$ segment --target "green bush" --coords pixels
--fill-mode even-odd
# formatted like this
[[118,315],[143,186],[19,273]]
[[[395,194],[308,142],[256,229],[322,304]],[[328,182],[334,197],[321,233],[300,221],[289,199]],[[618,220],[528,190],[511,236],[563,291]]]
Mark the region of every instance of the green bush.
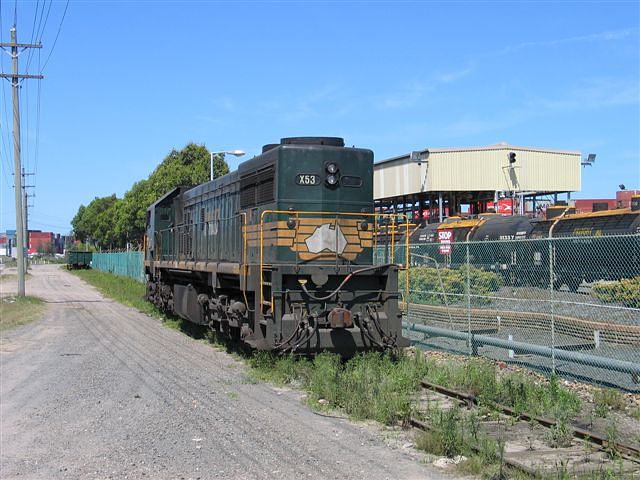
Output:
[[[419,266],[411,268],[409,273],[410,291],[409,298],[412,303],[439,305],[445,303],[444,294],[446,294],[448,303],[456,303],[466,291],[466,265],[458,269],[444,268],[437,269],[432,267]],[[502,277],[494,273],[485,271],[472,266],[469,268],[470,286],[473,295],[484,296],[496,291],[503,285]],[[400,275],[399,282],[401,290],[405,288],[405,277]],[[473,302],[479,302],[476,297]]]
[[598,299],[607,303],[619,302],[628,307],[635,308],[640,308],[640,276],[629,279],[624,279],[620,281],[606,282],[598,283],[593,286],[591,294]]

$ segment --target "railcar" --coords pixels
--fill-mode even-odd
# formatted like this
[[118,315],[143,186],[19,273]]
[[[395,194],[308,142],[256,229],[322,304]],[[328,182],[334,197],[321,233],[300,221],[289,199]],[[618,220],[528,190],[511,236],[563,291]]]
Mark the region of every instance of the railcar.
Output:
[[[629,278],[640,275],[640,196],[634,196],[629,208],[578,214],[571,207],[561,206],[549,207],[547,219],[533,219],[523,216],[510,216],[504,217],[494,214],[484,214],[475,219],[449,218],[444,223],[429,224],[415,231],[411,238],[411,252],[420,252],[414,257],[456,267],[466,263],[468,257],[470,263],[477,267],[501,273],[506,283],[512,285],[548,286],[552,280],[555,289],[565,285],[574,292],[584,282]],[[424,263],[413,258],[413,263]],[[551,254],[553,262],[548,261]]]
[[87,269],[91,267],[92,257],[92,251],[86,251],[68,250],[66,257],[66,268],[70,270],[73,269]]
[[373,213],[373,152],[365,148],[345,148],[343,139],[334,137],[296,137],[282,139],[279,144],[264,145],[262,154],[240,164],[236,171],[193,188],[177,188],[156,201],[148,210],[145,268],[148,279],[148,299],[159,307],[197,324],[207,325],[256,349],[303,353],[334,351],[348,356],[359,350],[396,348],[409,345],[402,333],[399,305],[398,274],[408,275],[406,268],[391,261],[383,264],[373,263],[374,229],[389,216]]
[[[533,228],[529,236],[534,242],[533,260],[538,268],[542,270],[540,277],[552,278],[556,288],[565,285],[572,291],[576,291],[583,281],[590,282],[601,280],[617,280],[640,275],[640,196],[633,196],[630,208],[591,212],[578,214],[566,207],[556,207],[550,218],[533,222]],[[553,255],[553,271],[549,272],[549,255]],[[542,241],[553,237],[554,242]]]
[[418,244],[431,243],[427,255],[428,259],[444,265],[459,267],[468,261],[476,267],[501,274],[507,284],[519,284],[527,275],[525,259],[531,256],[527,243],[521,241],[527,238],[532,229],[531,220],[524,216],[501,216],[494,213],[486,213],[472,219],[465,219],[458,217],[451,217],[441,223],[427,225],[414,233],[412,237],[412,246],[417,239]]

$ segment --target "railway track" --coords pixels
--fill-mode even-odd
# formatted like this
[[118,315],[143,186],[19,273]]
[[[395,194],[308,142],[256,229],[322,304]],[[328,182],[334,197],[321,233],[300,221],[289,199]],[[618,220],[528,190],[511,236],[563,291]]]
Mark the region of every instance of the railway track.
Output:
[[[640,447],[619,441],[596,432],[573,425],[568,425],[568,430],[574,440],[593,447],[593,451],[588,447],[577,445],[577,455],[580,459],[579,465],[573,465],[574,472],[583,473],[602,471],[603,467],[613,451],[624,465],[620,468],[633,477],[640,474]],[[536,477],[544,476],[545,471],[553,474],[553,469],[560,465],[566,466],[567,459],[571,457],[571,452],[567,448],[545,449],[535,449],[530,446],[527,452],[510,445],[508,438],[505,442],[505,453],[502,459],[504,464]],[[505,405],[493,404],[493,409],[517,422],[540,426],[548,430],[560,427],[557,421],[518,411]],[[447,400],[459,401],[468,409],[478,408],[478,398],[474,395],[459,391],[423,380],[421,384],[424,390],[434,392]],[[409,422],[413,427],[423,431],[428,431],[433,428],[429,423],[418,418],[412,417]],[[535,460],[536,454],[544,460],[539,462]],[[593,458],[588,460],[585,451],[589,453]]]

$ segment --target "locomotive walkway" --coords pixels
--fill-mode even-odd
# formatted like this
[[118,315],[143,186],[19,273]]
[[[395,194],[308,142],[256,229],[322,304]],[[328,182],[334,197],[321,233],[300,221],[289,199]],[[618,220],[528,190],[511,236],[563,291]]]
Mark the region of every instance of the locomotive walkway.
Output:
[[[446,477],[419,462],[419,457],[402,448],[386,446],[377,427],[316,415],[301,401],[300,394],[249,381],[244,366],[229,355],[163,326],[156,320],[108,300],[74,276],[55,266],[34,266],[27,287],[27,294],[41,297],[49,303],[44,319],[4,334],[0,340],[1,398],[0,478],[6,479],[164,478],[295,479],[306,478],[437,479]],[[2,286],[3,296],[11,292],[7,281]]]

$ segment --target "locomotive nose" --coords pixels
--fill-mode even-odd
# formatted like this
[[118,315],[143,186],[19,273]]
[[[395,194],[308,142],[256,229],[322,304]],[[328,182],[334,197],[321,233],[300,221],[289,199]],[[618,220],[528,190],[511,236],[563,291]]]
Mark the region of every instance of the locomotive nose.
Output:
[[349,328],[353,326],[353,322],[352,315],[351,311],[340,307],[336,307],[331,310],[328,314],[328,318],[331,328]]

